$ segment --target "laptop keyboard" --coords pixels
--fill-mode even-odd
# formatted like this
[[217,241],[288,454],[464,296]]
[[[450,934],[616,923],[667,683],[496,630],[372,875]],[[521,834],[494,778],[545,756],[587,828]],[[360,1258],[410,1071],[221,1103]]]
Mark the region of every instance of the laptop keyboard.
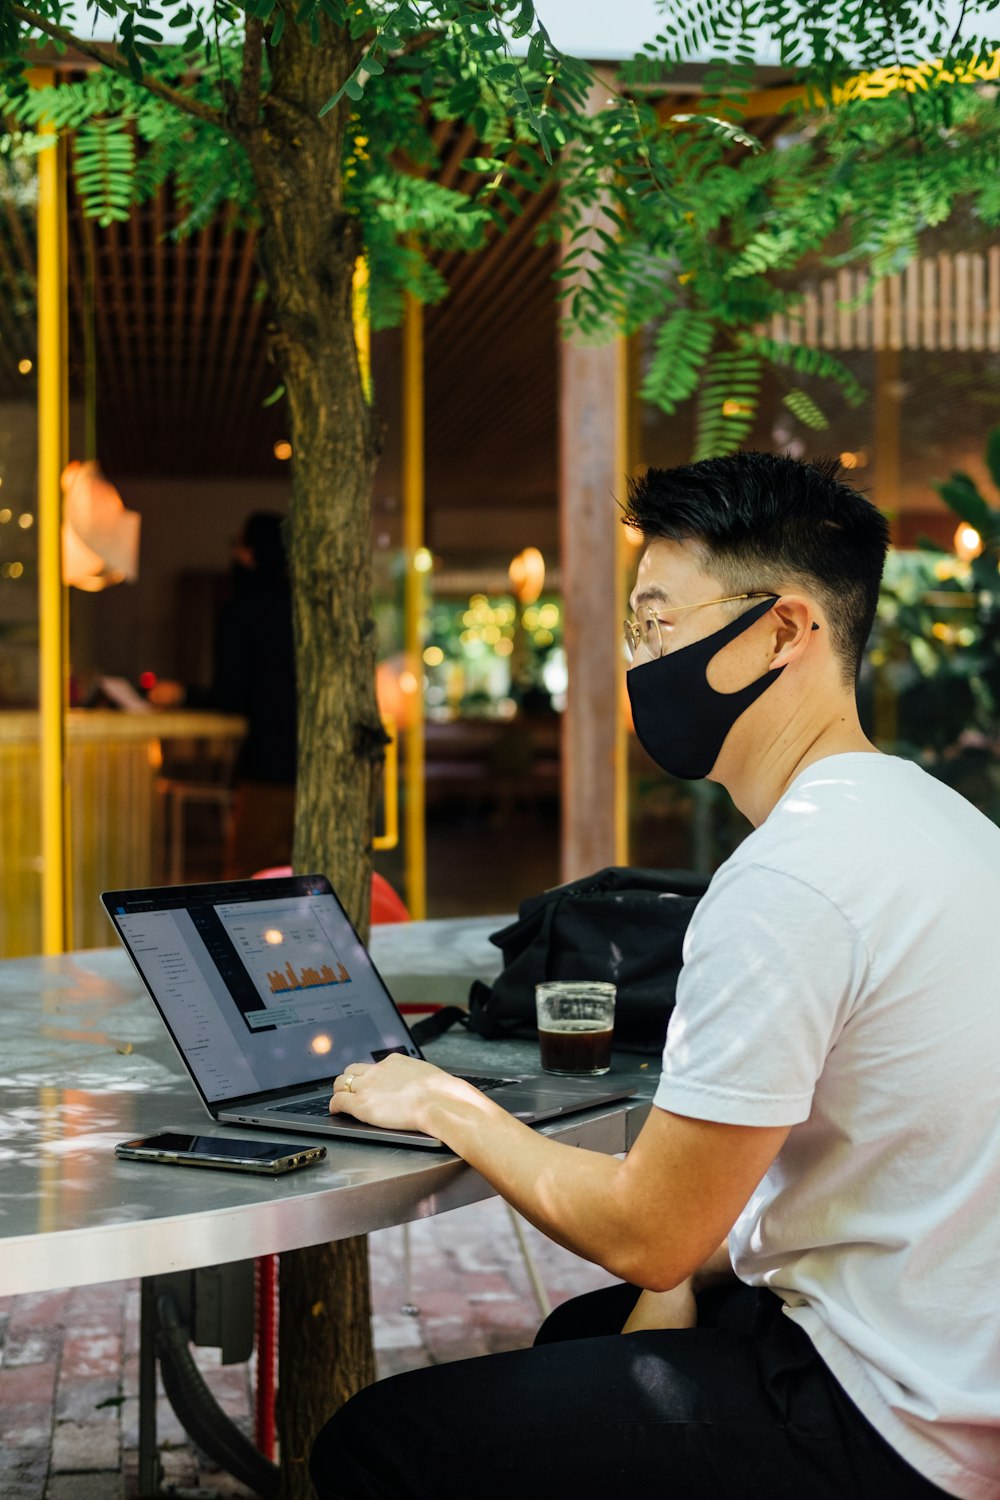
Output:
[[321,1117],[329,1115],[328,1096],[316,1098],[311,1098],[298,1102],[294,1102],[272,1107],[272,1113],[286,1113]]
[[[329,1113],[328,1096],[320,1096],[273,1107],[272,1112],[324,1117]],[[460,1075],[469,1083],[484,1092],[492,1092],[521,1080],[515,1079]]]

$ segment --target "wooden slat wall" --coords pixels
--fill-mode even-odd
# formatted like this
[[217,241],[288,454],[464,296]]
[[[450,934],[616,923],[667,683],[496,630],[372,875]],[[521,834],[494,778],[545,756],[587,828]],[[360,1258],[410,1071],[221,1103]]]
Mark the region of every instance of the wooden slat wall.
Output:
[[1000,350],[1000,246],[980,251],[937,254],[912,261],[904,272],[879,280],[866,296],[870,279],[864,271],[843,269],[806,289],[795,311],[773,317],[766,329],[770,338],[832,350]]

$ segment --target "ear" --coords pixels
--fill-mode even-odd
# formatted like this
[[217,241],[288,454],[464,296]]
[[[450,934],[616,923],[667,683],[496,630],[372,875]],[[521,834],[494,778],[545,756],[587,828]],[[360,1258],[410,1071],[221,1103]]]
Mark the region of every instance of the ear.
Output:
[[786,666],[799,659],[809,644],[813,633],[821,628],[815,616],[815,608],[806,597],[793,594],[781,595],[771,612],[774,623],[772,642],[774,654],[769,665],[769,671]]

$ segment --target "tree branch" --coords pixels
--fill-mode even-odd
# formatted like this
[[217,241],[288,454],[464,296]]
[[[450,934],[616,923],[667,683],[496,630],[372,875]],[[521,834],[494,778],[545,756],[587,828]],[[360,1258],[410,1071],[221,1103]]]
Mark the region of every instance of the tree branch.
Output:
[[[13,4],[11,10],[18,20],[126,78],[132,78],[128,65],[118,53],[99,43],[82,40],[60,25],[18,4]],[[144,75],[141,86],[157,97],[186,113],[204,122],[226,131],[226,122],[221,112],[151,77]]]
[[246,22],[241,80],[236,101],[235,116],[237,125],[244,130],[253,129],[258,123],[260,104],[260,90],[264,33],[264,22],[249,15]]

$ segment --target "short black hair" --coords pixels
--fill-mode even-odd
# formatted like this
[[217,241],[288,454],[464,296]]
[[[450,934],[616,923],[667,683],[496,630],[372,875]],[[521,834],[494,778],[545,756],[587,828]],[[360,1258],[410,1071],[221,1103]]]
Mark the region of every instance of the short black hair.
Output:
[[696,542],[706,567],[732,592],[800,586],[816,594],[825,609],[834,646],[852,680],[856,675],[873,625],[889,537],[888,521],[875,505],[840,478],[841,466],[835,458],[808,462],[768,452],[748,451],[665,470],[654,468],[629,481],[623,522],[641,532],[647,543],[657,539]]

